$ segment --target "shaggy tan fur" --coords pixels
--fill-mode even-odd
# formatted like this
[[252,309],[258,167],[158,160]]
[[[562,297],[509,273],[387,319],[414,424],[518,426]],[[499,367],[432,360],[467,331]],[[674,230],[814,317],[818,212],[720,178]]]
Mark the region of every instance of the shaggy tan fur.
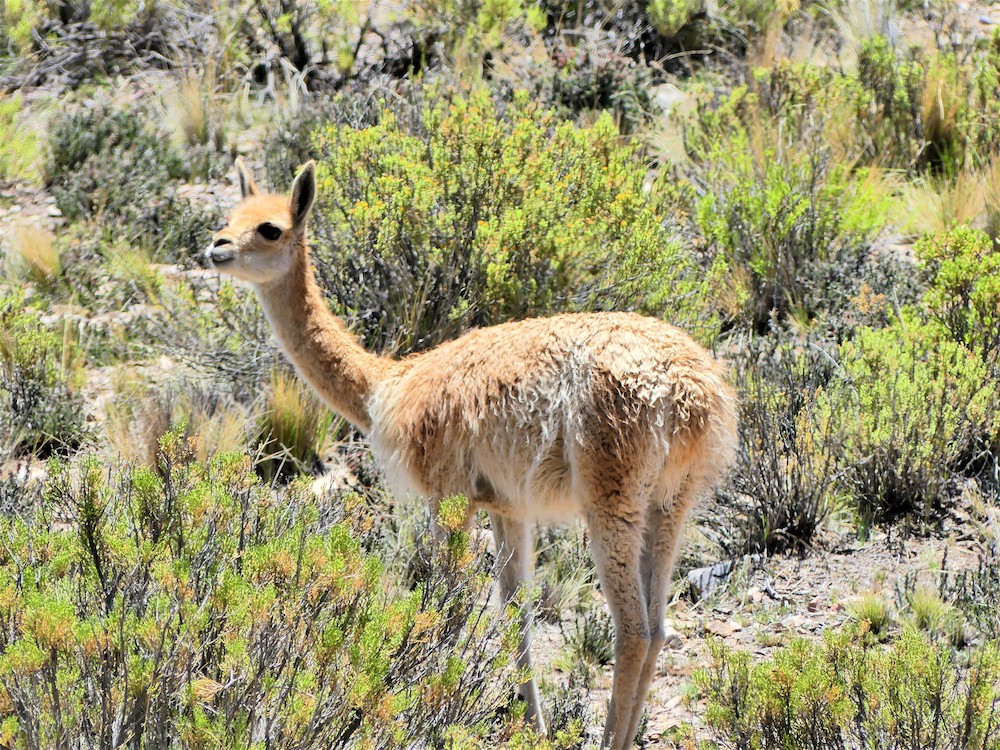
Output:
[[[509,323],[471,332],[436,349],[398,361],[366,352],[330,311],[313,277],[304,230],[315,192],[314,164],[303,167],[288,198],[260,193],[243,164],[237,162],[244,198],[206,253],[208,260],[220,270],[252,282],[282,347],[303,378],[337,411],[369,435],[373,450],[396,490],[420,496],[432,503],[457,492],[470,499],[470,512],[488,510],[499,554],[508,560],[501,574],[501,593],[509,600],[530,578],[533,565],[531,522],[583,515],[588,525],[595,565],[616,626],[614,683],[603,745],[617,750],[631,746],[665,637],[664,616],[673,562],[683,522],[692,506],[712,489],[730,462],[736,443],[736,399],[719,364],[683,332],[660,321],[626,313],[573,314]],[[534,677],[521,686],[530,717],[545,731]],[[520,664],[530,669],[530,611],[523,607]]]

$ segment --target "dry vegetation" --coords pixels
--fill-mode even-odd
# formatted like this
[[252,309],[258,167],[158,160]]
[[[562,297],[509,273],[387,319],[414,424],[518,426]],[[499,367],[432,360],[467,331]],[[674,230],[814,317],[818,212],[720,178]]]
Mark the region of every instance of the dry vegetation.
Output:
[[596,748],[607,696],[612,631],[579,528],[541,530],[538,551],[539,672],[553,735],[533,737],[516,696],[512,613],[490,604],[493,559],[481,533],[456,529],[462,498],[443,504],[447,540],[433,540],[425,512],[385,491],[362,438],[324,410],[281,360],[253,295],[197,267],[195,258],[238,195],[231,163],[240,154],[278,188],[306,158],[318,159],[321,202],[312,229],[318,273],[330,303],[373,348],[400,353],[427,348],[477,325],[568,310],[631,309],[681,324],[729,362],[742,397],[740,456],[732,477],[693,519],[669,618],[678,631],[663,658],[639,740],[648,748],[1000,748],[1000,256],[1000,15],[989,5],[881,0],[620,3],[258,0],[238,3],[17,0],[0,14],[0,747]]

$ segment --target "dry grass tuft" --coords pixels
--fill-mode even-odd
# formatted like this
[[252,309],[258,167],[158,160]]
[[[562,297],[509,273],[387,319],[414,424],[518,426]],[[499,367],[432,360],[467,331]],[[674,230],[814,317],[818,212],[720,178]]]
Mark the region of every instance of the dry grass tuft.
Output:
[[985,217],[985,230],[995,242],[1000,236],[1000,158],[993,156],[982,175],[982,193]]
[[177,142],[187,146],[210,145],[220,151],[225,143],[225,131],[223,125],[226,118],[226,106],[220,93],[220,80],[217,66],[209,59],[203,68],[189,68],[178,81],[170,85],[164,93],[162,103],[165,121]]
[[852,620],[856,621],[861,627],[874,635],[878,640],[883,640],[888,637],[888,631],[893,622],[893,612],[890,604],[884,596],[874,593],[865,593],[850,601],[847,605],[847,610]]
[[258,423],[259,470],[267,480],[282,479],[303,471],[311,471],[319,467],[321,455],[334,419],[333,415],[297,377],[280,368],[272,372],[270,392],[265,410]]
[[918,237],[930,233],[934,234],[946,232],[956,227],[973,224],[984,210],[986,187],[989,178],[973,172],[961,172],[956,178],[940,177],[926,177],[906,185],[901,189],[896,222],[903,231]]
[[8,251],[8,268],[18,277],[26,277],[36,282],[48,283],[55,279],[61,271],[60,253],[54,242],[54,236],[50,231],[34,223],[21,222],[15,224],[10,228],[7,239]]
[[211,392],[198,383],[180,382],[166,387],[149,385],[144,377],[137,376],[133,370],[122,369],[118,374],[114,396],[107,405],[104,431],[107,442],[117,455],[130,462],[153,467],[158,465],[161,449],[161,440],[168,431],[180,429],[195,447],[195,458],[204,461],[221,452],[240,451],[246,449],[247,413],[245,408]]
[[847,53],[842,62],[848,66],[854,66],[862,47],[866,41],[876,36],[885,37],[894,47],[898,36],[898,30],[895,18],[897,4],[892,0],[846,0],[837,7],[832,8],[829,12],[843,44],[843,51]]

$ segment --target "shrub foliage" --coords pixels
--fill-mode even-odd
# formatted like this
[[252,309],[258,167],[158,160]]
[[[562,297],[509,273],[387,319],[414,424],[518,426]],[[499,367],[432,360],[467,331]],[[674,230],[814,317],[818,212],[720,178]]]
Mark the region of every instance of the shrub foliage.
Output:
[[645,172],[633,146],[622,145],[609,117],[584,130],[561,122],[519,94],[501,113],[485,91],[469,96],[443,96],[414,123],[403,123],[387,111],[377,125],[360,130],[338,127],[320,130],[316,137],[321,156],[316,260],[324,284],[341,311],[362,320],[372,342],[420,349],[455,336],[469,327],[566,310],[617,308],[664,314],[680,323],[697,321],[704,299],[693,261],[662,223],[655,204],[642,189]]
[[321,748],[413,746],[413,742],[438,741],[461,728],[473,738],[488,729],[518,673],[507,668],[518,638],[510,617],[487,616],[482,595],[491,577],[466,534],[455,532],[445,548],[438,548],[427,576],[410,591],[388,582],[381,560],[362,551],[349,522],[335,523],[300,485],[277,496],[261,487],[247,455],[221,454],[206,464],[192,460],[194,445],[172,432],[163,440],[159,472],[149,468],[108,472],[94,459],[56,469],[43,498],[18,515],[0,520],[4,551],[0,564],[0,731],[6,744],[27,748],[64,747],[76,742],[107,748],[130,742],[142,746]]

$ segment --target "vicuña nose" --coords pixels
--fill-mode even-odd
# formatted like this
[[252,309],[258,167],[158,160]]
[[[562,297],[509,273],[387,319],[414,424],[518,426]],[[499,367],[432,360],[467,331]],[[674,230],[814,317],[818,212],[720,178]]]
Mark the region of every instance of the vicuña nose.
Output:
[[215,247],[220,247],[229,244],[231,244],[232,240],[228,238],[224,237],[219,237],[214,240],[213,245]]

